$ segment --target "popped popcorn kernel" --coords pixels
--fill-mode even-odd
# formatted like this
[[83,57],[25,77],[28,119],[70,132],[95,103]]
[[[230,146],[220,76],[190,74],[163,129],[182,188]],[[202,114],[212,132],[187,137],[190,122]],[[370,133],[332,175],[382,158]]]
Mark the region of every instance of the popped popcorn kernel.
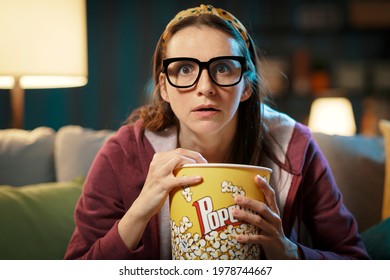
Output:
[[260,254],[260,247],[255,244],[244,244],[237,241],[235,237],[239,234],[247,234],[250,232],[255,232],[254,226],[246,224],[241,224],[236,226],[230,225],[219,231],[212,231],[208,234],[204,236],[200,236],[198,233],[192,234],[188,231],[192,226],[192,224],[188,218],[184,216],[180,222],[180,226],[176,226],[171,219],[172,237],[172,258],[175,259],[207,260],[216,259],[226,260],[239,259],[252,259]]

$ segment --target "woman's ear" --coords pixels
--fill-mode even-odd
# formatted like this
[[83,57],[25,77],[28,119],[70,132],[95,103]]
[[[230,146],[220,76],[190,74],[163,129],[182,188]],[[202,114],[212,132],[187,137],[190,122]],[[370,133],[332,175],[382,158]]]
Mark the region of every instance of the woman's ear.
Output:
[[169,103],[169,97],[166,89],[165,78],[165,74],[161,73],[160,72],[159,79],[160,94],[162,98],[162,99],[168,103]]
[[251,97],[252,93],[252,89],[251,85],[246,85],[246,86],[241,96],[241,97],[240,101],[242,102],[247,100]]

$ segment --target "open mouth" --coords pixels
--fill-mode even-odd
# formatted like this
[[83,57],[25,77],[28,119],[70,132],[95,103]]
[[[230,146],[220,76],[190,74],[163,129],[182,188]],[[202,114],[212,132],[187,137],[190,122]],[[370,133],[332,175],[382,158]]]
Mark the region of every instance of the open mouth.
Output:
[[199,109],[195,110],[197,111],[219,111],[217,109],[213,108],[201,108]]
[[203,104],[198,106],[193,109],[193,112],[216,112],[221,111],[217,108],[218,107],[211,104]]

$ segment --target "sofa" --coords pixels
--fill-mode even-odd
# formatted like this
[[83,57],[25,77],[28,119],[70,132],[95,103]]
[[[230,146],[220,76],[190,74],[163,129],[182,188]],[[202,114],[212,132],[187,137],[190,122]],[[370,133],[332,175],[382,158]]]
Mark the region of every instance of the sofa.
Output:
[[[108,130],[95,130],[68,124],[57,131],[47,127],[40,127],[30,131],[17,129],[8,129],[0,130],[0,259],[47,259],[62,259],[74,228],[74,208],[81,193],[84,180],[95,156],[99,149],[115,132]],[[314,134],[314,138],[323,151],[330,164],[343,195],[345,203],[357,219],[362,237],[371,257],[375,259],[390,259],[390,220],[383,214],[386,207],[384,190],[385,178],[390,190],[390,166],[385,164],[390,152],[390,122],[386,122],[387,132],[381,136],[368,138],[360,135],[352,137],[334,136],[318,133]]]
[[40,127],[30,131],[15,129],[0,130],[0,259],[46,259],[62,259],[74,227],[74,209],[82,190],[83,183],[93,159],[100,148],[115,132],[107,130],[96,131],[78,126],[68,125],[61,128],[57,131],[47,127]]

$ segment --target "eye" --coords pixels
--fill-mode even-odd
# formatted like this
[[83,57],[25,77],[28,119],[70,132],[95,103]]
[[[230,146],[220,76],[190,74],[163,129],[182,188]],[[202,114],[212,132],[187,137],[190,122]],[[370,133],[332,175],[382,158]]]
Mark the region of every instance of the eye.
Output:
[[197,64],[193,62],[189,61],[176,61],[169,64],[168,68],[168,72],[170,76],[177,76],[175,77],[182,76],[187,76],[197,72]]
[[221,73],[222,74],[228,72],[229,72],[230,68],[229,69],[228,65],[224,64],[221,64],[217,66],[216,71],[217,73]]
[[192,73],[194,71],[194,67],[192,65],[188,64],[182,64],[184,65],[180,65],[180,66],[177,71],[177,72],[180,76],[180,74],[186,75]]
[[213,65],[212,64],[212,69],[210,69],[213,75],[224,75],[228,74],[232,72],[232,67],[231,63],[227,63],[226,61],[219,61],[219,62]]

